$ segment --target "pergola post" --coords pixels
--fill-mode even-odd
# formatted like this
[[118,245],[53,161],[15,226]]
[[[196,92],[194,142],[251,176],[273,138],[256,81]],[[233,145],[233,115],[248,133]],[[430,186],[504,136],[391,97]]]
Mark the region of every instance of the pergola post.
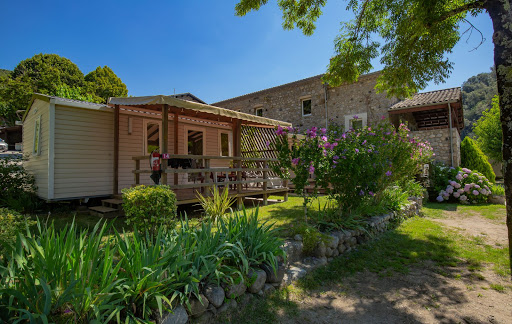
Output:
[[117,195],[119,192],[118,180],[119,176],[119,140],[120,136],[119,129],[120,109],[120,105],[115,105],[114,108],[114,145],[113,178],[113,195]]
[[[160,152],[162,154],[164,153],[168,153],[168,116],[169,106],[165,103],[162,108],[162,140]],[[162,173],[163,177],[162,180],[162,184],[166,185],[167,183],[167,175],[166,170],[167,166],[166,163],[162,163]]]
[[[179,142],[178,140],[179,130],[178,124],[179,120],[179,117],[178,113],[174,113],[174,118],[173,122],[174,130],[174,153],[175,155],[179,154],[178,146]],[[178,174],[176,173],[174,173],[174,185],[178,185]]]
[[[233,143],[234,147],[233,151],[234,153],[234,157],[241,158],[241,121],[237,118],[233,123]],[[243,199],[240,195],[242,190],[242,184],[237,182],[236,186],[237,196],[237,203],[238,207],[241,207],[243,203]],[[234,165],[239,170],[242,166],[241,160],[237,159]],[[237,170],[237,181],[240,182],[242,179],[242,172]]]

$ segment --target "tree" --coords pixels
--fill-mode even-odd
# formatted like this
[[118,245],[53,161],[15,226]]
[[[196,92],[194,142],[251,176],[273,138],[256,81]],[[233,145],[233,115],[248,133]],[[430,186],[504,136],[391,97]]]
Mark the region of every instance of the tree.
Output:
[[[361,74],[369,72],[372,68],[371,60],[381,55],[380,60],[384,67],[377,82],[377,90],[386,91],[389,96],[407,97],[425,87],[430,80],[438,83],[446,80],[454,64],[446,58],[446,54],[451,52],[463,33],[459,28],[469,14],[474,16],[485,10],[489,15],[493,24],[494,64],[496,69],[503,140],[504,180],[506,193],[510,264],[512,268],[512,5],[511,0],[362,0],[349,0],[347,8],[355,13],[355,20],[343,23],[341,34],[335,39],[335,54],[331,59],[323,80],[336,87],[344,82],[355,82]],[[283,28],[290,29],[296,27],[302,30],[305,35],[311,35],[315,28],[315,22],[322,12],[327,0],[277,0],[283,14]],[[241,0],[234,9],[237,15],[242,16],[266,4],[269,0]],[[383,39],[383,46],[373,38],[377,34]],[[475,28],[470,24],[468,31]]]
[[474,125],[478,118],[482,117],[482,112],[491,108],[493,97],[497,95],[496,73],[494,68],[492,68],[491,72],[479,74],[471,77],[462,84],[462,93],[464,105],[464,128],[461,133],[462,140],[466,136],[474,137],[475,135],[473,131]]
[[461,166],[469,169],[475,171],[482,173],[490,182],[495,183],[495,174],[492,167],[488,161],[488,157],[480,149],[475,141],[469,137],[466,137],[462,142],[460,147],[461,151]]
[[499,100],[498,96],[495,96],[492,101],[492,107],[482,113],[482,116],[478,119],[474,125],[474,131],[478,145],[488,157],[497,162],[502,162],[502,131],[500,119]]
[[93,71],[92,71],[85,76],[85,80],[88,84],[87,85],[89,92],[99,97],[103,98],[103,102],[106,103],[109,97],[126,97],[128,93],[127,87],[122,81],[108,66],[98,67]]

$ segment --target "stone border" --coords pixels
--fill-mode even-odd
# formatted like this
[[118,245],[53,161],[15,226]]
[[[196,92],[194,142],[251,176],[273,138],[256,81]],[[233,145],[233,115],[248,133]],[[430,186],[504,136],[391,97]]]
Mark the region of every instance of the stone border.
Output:
[[288,284],[303,277],[309,272],[332,261],[334,257],[347,253],[381,233],[387,230],[390,222],[398,218],[408,218],[419,214],[422,204],[422,198],[410,197],[410,202],[399,211],[369,218],[367,222],[367,231],[357,230],[339,231],[326,234],[329,238],[328,243],[320,242],[314,250],[314,256],[307,256],[303,254],[303,245],[302,238],[299,234],[292,240],[286,240],[283,247],[288,256],[286,264],[280,263],[276,275],[271,267],[264,265],[248,274],[252,282],[249,286],[243,281],[237,284],[217,286],[213,285],[205,287],[200,295],[201,301],[195,298],[190,300],[190,313],[182,304],[175,307],[172,313],[167,312],[161,317],[157,316],[156,324],[186,324],[190,321],[194,323],[208,323],[217,315],[243,307],[249,303],[256,296],[265,297],[280,287],[283,283]]

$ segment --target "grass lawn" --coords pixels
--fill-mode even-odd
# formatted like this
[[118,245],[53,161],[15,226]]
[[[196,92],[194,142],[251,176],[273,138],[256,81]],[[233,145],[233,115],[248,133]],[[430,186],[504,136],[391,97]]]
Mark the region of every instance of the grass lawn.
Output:
[[500,205],[491,205],[465,206],[450,204],[439,204],[435,203],[427,205],[422,209],[425,217],[416,217],[406,220],[395,228],[385,233],[376,240],[369,243],[346,255],[336,258],[330,263],[309,274],[295,285],[284,289],[267,300],[259,300],[233,318],[229,319],[232,323],[242,322],[253,323],[272,323],[277,321],[277,314],[287,314],[291,316],[297,312],[298,305],[290,301],[289,294],[307,296],[320,287],[328,287],[334,285],[343,285],[343,281],[349,276],[366,271],[375,273],[382,277],[390,276],[394,273],[408,273],[411,266],[425,261],[434,262],[437,273],[452,279],[458,275],[449,269],[461,266],[467,268],[477,277],[481,276],[480,271],[485,267],[489,267],[497,274],[505,278],[510,277],[508,253],[508,247],[494,247],[486,244],[476,237],[465,236],[459,231],[450,229],[434,220],[443,217],[445,212],[456,212],[461,218],[469,214],[478,214],[491,220],[504,219],[505,215],[505,207]]

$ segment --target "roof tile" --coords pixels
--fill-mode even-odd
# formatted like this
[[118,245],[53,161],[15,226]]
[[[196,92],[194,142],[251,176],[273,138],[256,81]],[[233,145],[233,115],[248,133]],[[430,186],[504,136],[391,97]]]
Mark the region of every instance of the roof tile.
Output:
[[394,110],[410,108],[415,107],[426,106],[436,104],[449,103],[456,102],[461,100],[461,88],[459,87],[453,88],[445,89],[434,91],[415,94],[412,98],[408,98],[397,103],[390,107],[389,110]]

